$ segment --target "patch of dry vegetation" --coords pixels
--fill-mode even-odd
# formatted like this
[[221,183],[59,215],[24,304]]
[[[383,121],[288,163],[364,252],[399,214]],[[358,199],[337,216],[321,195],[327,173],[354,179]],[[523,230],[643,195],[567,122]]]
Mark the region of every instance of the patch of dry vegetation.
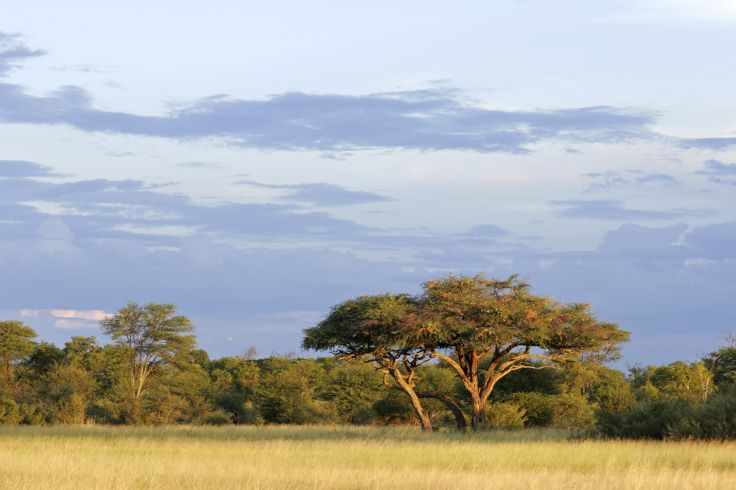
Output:
[[412,429],[333,427],[121,428],[89,427],[23,427],[0,429],[0,488],[27,489],[49,488],[62,489],[96,488],[117,489],[220,489],[235,488],[264,489],[299,488],[350,489],[406,488],[546,488],[617,489],[730,488],[736,480],[736,443],[666,442],[567,441],[561,433],[542,431],[460,435],[440,433],[428,434]]

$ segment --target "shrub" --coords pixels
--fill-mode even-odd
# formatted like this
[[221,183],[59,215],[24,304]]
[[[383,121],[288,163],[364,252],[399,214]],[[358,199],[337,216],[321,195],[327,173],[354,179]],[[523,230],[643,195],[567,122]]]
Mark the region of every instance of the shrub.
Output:
[[21,420],[21,416],[19,406],[11,396],[0,392],[0,425],[17,425]]
[[606,412],[599,414],[599,433],[609,437],[643,439],[662,439],[691,437],[696,430],[696,408],[692,403],[681,400],[672,401],[668,400],[657,400],[649,402],[643,402],[633,406],[630,410],[623,412]]
[[523,427],[526,420],[526,410],[513,403],[507,402],[495,402],[488,405],[486,415],[486,421],[489,427],[504,429],[518,429]]

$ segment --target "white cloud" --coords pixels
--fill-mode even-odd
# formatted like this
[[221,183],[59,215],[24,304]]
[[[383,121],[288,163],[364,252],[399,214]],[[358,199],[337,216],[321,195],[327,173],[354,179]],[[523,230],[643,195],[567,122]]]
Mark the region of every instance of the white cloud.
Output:
[[28,309],[21,309],[20,312],[21,317],[28,318],[38,318],[40,313],[42,312],[42,310]]
[[54,322],[54,328],[71,330],[82,329],[93,329],[98,328],[98,323],[88,320],[77,320],[59,319]]
[[[53,309],[48,311],[52,317],[59,318],[68,318],[85,320],[100,321],[113,315],[101,310],[75,310]],[[71,328],[69,327],[59,327],[62,328]]]

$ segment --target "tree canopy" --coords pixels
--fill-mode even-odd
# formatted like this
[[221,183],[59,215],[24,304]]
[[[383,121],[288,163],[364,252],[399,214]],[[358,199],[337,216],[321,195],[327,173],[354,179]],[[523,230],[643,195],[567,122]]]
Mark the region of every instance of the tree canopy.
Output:
[[[365,358],[376,364],[384,374],[384,385],[403,391],[409,398],[418,419],[423,429],[432,430],[430,418],[417,393],[415,380],[417,367],[429,361],[431,357],[417,341],[416,300],[408,295],[385,295],[364,296],[345,301],[334,307],[322,322],[316,326],[305,330],[303,345],[304,349],[327,350],[344,359],[358,359]],[[396,384],[388,384],[389,375]]]
[[34,345],[33,339],[37,336],[36,332],[30,327],[19,321],[0,321],[0,370],[0,380],[10,384],[12,383],[13,372],[12,369],[13,364],[27,357],[33,351]]

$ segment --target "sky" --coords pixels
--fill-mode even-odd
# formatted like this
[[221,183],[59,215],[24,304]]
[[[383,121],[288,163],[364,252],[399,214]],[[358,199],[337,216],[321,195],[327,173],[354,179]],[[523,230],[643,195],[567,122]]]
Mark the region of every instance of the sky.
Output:
[[100,336],[98,321],[131,301],[173,303],[196,324],[199,345],[213,356],[240,355],[253,344],[261,355],[300,353],[301,334],[341,301],[362,294],[420,292],[423,281],[452,274],[519,275],[538,293],[564,301],[590,303],[597,316],[632,332],[620,366],[693,360],[719,347],[736,328],[736,115],[736,4],[730,0],[472,1],[266,2],[208,1],[114,2],[3,0],[0,18],[0,318],[22,320],[36,329],[42,339],[62,344],[74,335]]

